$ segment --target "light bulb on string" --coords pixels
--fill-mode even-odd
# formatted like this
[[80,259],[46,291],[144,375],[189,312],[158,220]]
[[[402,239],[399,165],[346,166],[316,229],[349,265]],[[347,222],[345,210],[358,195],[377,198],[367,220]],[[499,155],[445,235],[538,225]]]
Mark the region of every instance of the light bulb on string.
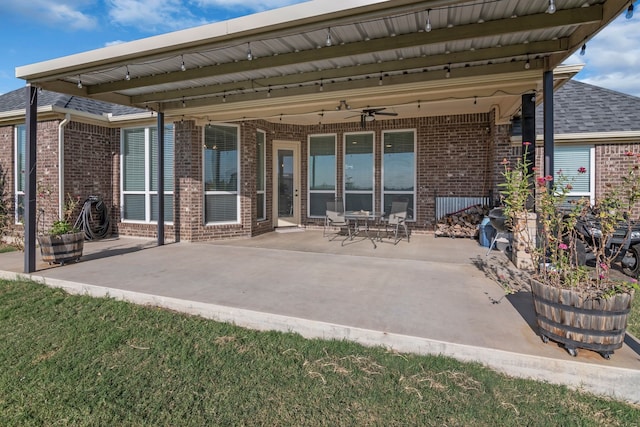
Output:
[[84,88],[83,87],[83,85],[79,74],[78,76],[77,87],[80,89]]
[[325,44],[328,47],[332,46],[331,29],[329,26],[327,36]]
[[186,71],[186,66],[184,60],[184,56],[182,55],[181,71]]
[[586,44],[583,44],[581,49],[580,52],[580,56],[584,56],[586,52]]
[[556,6],[554,0],[549,0],[549,4],[548,8],[546,12],[550,14],[552,14],[556,12]]
[[630,19],[633,17],[634,9],[633,1],[629,6],[625,15],[626,19]]
[[248,43],[247,58],[247,60],[251,61],[253,58],[252,52],[250,47],[250,43]]
[[427,32],[431,32],[432,28],[432,26],[430,20],[430,9],[428,9],[427,12],[427,17],[425,27],[425,31]]
[[127,65],[126,67],[126,71],[125,80],[129,81],[131,78],[130,73]]

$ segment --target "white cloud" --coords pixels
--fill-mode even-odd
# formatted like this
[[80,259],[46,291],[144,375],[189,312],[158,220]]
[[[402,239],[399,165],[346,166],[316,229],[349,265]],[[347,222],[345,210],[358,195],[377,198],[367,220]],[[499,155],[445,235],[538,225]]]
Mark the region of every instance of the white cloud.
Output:
[[105,42],[104,46],[107,47],[117,45],[124,43],[126,43],[126,41],[120,40],[113,40],[115,41],[111,41]]
[[97,25],[97,21],[95,17],[80,10],[91,6],[95,7],[94,1],[90,0],[32,0],[30,1],[11,1],[7,4],[3,4],[3,8],[9,12],[33,19],[42,24],[52,27],[59,27],[64,29],[79,30],[87,30],[94,29]]
[[577,80],[640,97],[640,30],[638,26],[638,15],[629,21],[622,16],[617,19],[588,42],[584,56],[574,54],[566,63],[586,63],[585,68],[576,76]]
[[182,0],[108,0],[107,4],[109,8],[108,14],[114,24],[125,26],[130,26],[146,32],[153,33],[177,30],[205,24],[207,21],[194,15],[183,2]]

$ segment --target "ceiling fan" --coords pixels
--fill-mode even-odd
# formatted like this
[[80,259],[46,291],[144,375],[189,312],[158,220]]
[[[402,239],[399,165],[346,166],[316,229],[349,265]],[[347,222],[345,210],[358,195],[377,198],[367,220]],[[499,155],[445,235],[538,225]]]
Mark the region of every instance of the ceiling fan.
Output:
[[[385,108],[366,108],[361,111],[360,115],[361,123],[361,127],[364,129],[366,126],[366,122],[374,121],[376,115],[396,116],[399,114],[395,112],[384,112]],[[355,116],[350,116],[353,117]]]

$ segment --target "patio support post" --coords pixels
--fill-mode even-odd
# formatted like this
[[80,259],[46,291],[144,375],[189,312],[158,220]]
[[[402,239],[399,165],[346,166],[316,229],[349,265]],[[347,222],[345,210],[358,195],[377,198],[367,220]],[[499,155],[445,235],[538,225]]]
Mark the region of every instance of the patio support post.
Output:
[[35,272],[36,268],[35,256],[36,226],[36,152],[37,126],[37,101],[38,95],[37,88],[28,84],[25,91],[26,99],[26,139],[25,162],[25,184],[24,207],[24,243],[25,247],[24,262],[24,273],[30,273]]
[[[544,175],[554,177],[554,102],[553,97],[554,93],[553,80],[553,70],[545,71],[543,75],[543,85],[544,103],[543,107],[544,127]],[[553,181],[549,181],[547,184],[550,190]]]
[[[528,172],[532,178],[530,179],[529,186],[532,189],[535,185],[535,177],[532,169],[536,166],[536,158],[535,154],[536,150],[535,100],[535,94],[531,93],[526,93],[521,97],[522,107],[522,143],[528,143],[528,145],[523,145],[522,153],[523,161],[528,162]],[[533,208],[535,201],[532,196],[527,202],[530,208]]]
[[158,154],[157,162],[158,166],[157,177],[158,189],[157,187],[158,205],[157,235],[158,241],[158,246],[164,245],[164,112],[158,112],[157,115]]

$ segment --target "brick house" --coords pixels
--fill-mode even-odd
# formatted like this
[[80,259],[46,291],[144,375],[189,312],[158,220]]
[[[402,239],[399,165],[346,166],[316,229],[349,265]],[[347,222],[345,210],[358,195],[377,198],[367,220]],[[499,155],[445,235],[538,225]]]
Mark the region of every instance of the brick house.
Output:
[[[568,0],[556,6],[551,0],[507,1],[322,0],[305,3],[16,68],[16,75],[28,81],[20,118],[13,109],[0,116],[0,144],[12,152],[11,158],[2,157],[2,169],[12,170],[12,159],[21,159],[19,149],[25,147],[25,175],[8,176],[18,200],[24,183],[24,225],[30,272],[36,219],[36,183],[44,181],[58,199],[66,193],[82,197],[96,193],[109,202],[115,231],[123,235],[157,236],[161,245],[165,234],[171,239],[194,241],[255,235],[286,226],[320,226],[327,200],[342,197],[347,209],[386,211],[396,197],[409,202],[413,230],[430,230],[435,212],[435,196],[484,196],[496,191],[502,158],[519,155],[511,140],[511,118],[534,111],[536,100],[546,99],[545,123],[553,116],[553,89],[572,77],[580,68],[559,66],[584,42],[628,7],[627,0]],[[86,102],[76,97],[116,103],[138,110],[125,111],[106,109],[106,114],[50,108],[40,101],[39,89],[74,96],[69,102]],[[531,121],[523,121],[523,134],[536,133]],[[543,144],[553,152],[553,138],[546,137]]]

